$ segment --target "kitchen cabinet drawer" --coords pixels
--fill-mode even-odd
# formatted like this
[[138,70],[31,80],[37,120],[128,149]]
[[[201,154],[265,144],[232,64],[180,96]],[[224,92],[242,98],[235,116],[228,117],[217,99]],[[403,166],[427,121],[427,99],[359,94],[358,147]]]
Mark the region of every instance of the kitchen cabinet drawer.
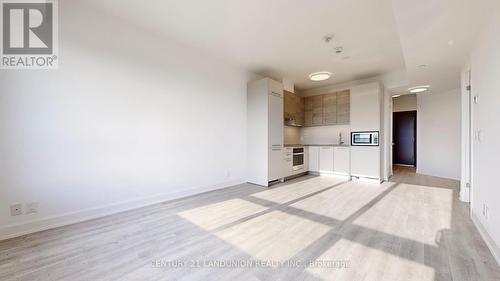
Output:
[[293,169],[293,158],[291,157],[286,157],[284,158],[283,159],[283,177],[287,177],[292,176],[294,172]]

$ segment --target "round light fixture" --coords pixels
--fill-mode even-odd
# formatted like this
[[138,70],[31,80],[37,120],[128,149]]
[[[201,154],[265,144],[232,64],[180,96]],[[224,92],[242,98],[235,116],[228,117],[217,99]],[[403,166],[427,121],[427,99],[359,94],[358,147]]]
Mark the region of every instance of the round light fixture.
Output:
[[428,85],[423,85],[425,86],[421,86],[413,87],[408,89],[409,92],[412,93],[416,94],[417,93],[421,93],[427,91],[428,91],[428,90],[430,86]]
[[328,79],[333,75],[329,72],[323,71],[321,72],[316,72],[309,75],[310,80],[315,81],[323,81]]
[[395,94],[397,95],[393,95],[392,98],[397,98],[401,96],[400,94]]

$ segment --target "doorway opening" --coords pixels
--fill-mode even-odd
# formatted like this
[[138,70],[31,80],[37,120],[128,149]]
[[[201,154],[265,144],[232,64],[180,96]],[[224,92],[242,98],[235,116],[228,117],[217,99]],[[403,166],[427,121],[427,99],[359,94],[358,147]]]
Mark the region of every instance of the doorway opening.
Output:
[[393,112],[393,165],[409,167],[416,167],[417,163],[417,146],[416,142],[417,138],[417,110],[407,111]]

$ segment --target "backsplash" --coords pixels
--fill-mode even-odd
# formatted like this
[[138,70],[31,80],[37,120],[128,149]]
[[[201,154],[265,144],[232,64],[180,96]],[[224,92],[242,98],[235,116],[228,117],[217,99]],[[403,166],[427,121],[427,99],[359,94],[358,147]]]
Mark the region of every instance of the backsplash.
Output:
[[298,127],[285,126],[284,129],[284,144],[301,144],[301,129]]
[[346,145],[350,143],[350,125],[331,125],[333,126],[328,126],[306,127],[302,128],[300,132],[300,139],[302,144],[339,144],[339,133],[342,133],[342,139]]

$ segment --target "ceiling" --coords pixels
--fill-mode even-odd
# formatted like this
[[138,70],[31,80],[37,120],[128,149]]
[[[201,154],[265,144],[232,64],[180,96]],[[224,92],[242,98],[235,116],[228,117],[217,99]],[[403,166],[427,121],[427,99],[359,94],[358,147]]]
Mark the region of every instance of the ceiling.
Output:
[[[280,80],[286,78],[295,82],[296,89],[303,90],[372,77],[403,70],[407,72],[407,81],[400,89],[419,84],[430,84],[435,89],[458,88],[460,67],[464,62],[471,46],[471,40],[477,33],[480,17],[471,14],[479,0],[335,0],[272,0],[213,0],[209,1],[191,0],[151,0],[146,3],[139,1],[127,1],[125,6],[122,0],[91,0],[92,5],[110,14],[115,15],[201,51],[230,62],[258,74]],[[313,82],[308,79],[308,74],[318,71],[328,71],[333,73],[333,78],[322,82]],[[324,42],[324,36],[334,34],[333,40],[329,43]],[[336,46],[342,46],[344,50],[340,55],[335,53]],[[417,67],[424,64],[428,67]]]
[[[430,85],[431,92],[440,92],[460,88],[460,73],[463,65],[467,64],[469,54],[476,40],[481,27],[488,15],[488,8],[494,0],[393,0],[394,15],[404,56],[409,87],[421,85]],[[407,87],[401,87],[396,90],[407,92]]]

